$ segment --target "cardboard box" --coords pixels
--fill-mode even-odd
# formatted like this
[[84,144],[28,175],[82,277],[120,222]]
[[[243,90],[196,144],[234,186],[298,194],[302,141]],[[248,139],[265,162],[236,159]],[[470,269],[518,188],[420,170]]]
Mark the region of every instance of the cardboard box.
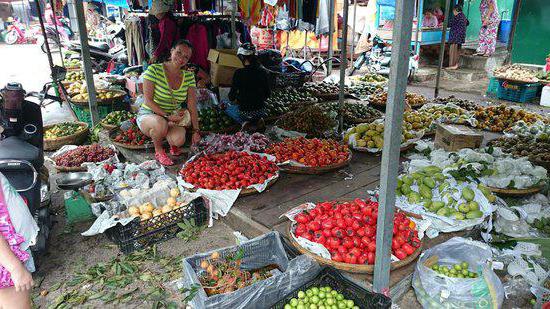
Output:
[[241,61],[236,55],[236,50],[228,49],[210,49],[208,56],[208,60],[210,61],[211,65],[210,73],[211,81],[214,86],[230,86],[232,83],[232,79],[235,71],[239,68],[243,68],[243,65]]
[[457,151],[464,148],[478,148],[481,146],[483,139],[483,133],[478,132],[468,127],[461,125],[438,124],[436,131],[435,140],[434,144],[436,148],[441,148],[447,151]]
[[142,80],[141,82],[136,79],[128,78],[126,78],[126,88],[129,92],[129,93],[132,98],[136,98],[139,94],[143,94],[143,84]]

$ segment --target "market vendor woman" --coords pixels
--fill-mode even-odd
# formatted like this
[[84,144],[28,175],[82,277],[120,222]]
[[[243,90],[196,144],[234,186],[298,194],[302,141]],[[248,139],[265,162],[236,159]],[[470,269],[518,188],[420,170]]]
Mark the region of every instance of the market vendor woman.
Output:
[[236,121],[242,125],[241,130],[246,131],[262,131],[265,127],[264,118],[266,114],[265,102],[271,93],[268,73],[260,64],[257,59],[255,46],[249,43],[244,43],[238,50],[237,55],[243,63],[244,67],[235,71],[233,78],[231,89],[229,93],[229,99],[235,104],[230,104],[226,109],[226,113]]
[[192,129],[192,144],[200,140],[198,116],[196,107],[195,80],[193,73],[182,69],[190,59],[192,52],[192,46],[188,41],[180,40],[173,45],[170,54],[170,59],[163,63],[150,65],[144,75],[144,101],[137,115],[137,123],[141,131],[152,139],[155,149],[155,157],[161,165],[169,166],[175,164],[165,152],[163,145],[165,139],[170,146],[170,154],[177,157],[182,153],[181,146],[185,143],[186,129]]

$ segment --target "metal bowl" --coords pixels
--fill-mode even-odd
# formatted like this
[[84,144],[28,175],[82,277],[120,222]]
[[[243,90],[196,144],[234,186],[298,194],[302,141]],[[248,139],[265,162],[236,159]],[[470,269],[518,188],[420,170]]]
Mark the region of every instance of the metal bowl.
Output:
[[65,174],[56,180],[57,187],[63,190],[74,190],[79,189],[91,183],[92,181],[92,174],[85,172],[74,172]]

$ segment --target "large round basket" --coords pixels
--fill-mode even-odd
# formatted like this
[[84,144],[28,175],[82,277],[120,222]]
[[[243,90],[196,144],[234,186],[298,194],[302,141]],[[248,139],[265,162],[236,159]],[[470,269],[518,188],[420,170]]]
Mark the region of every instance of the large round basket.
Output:
[[284,165],[280,166],[280,170],[287,173],[296,174],[304,174],[315,175],[335,171],[344,167],[348,165],[351,161],[352,157],[352,154],[350,150],[349,155],[347,160],[343,162],[326,166],[320,167],[300,166]]
[[[63,146],[68,145],[79,145],[83,143],[88,135],[89,131],[88,128],[88,124],[83,122],[76,122],[80,127],[76,133],[54,139],[44,139],[44,151],[53,151],[57,150]],[[54,126],[55,125],[48,125],[44,127],[44,131]]]
[[523,196],[535,194],[539,192],[543,189],[543,186],[538,186],[536,187],[529,188],[523,189],[505,189],[492,187],[488,187],[489,190],[494,193],[498,195],[505,196]]
[[118,130],[112,130],[109,134],[109,138],[111,142],[113,145],[127,149],[136,150],[140,150],[154,148],[154,146],[152,142],[145,143],[142,145],[134,145],[126,144],[118,142],[115,141],[114,138],[118,132]]
[[54,165],[55,169],[59,172],[83,172],[87,171],[86,167],[81,166],[77,167],[69,167]]
[[[239,195],[239,197],[249,196],[252,195],[260,193],[254,188],[244,188],[246,189],[242,189]],[[271,187],[279,178],[278,176],[269,181],[266,187],[266,189]]]
[[[363,274],[374,274],[374,265],[358,264],[352,264],[337,262],[327,259],[323,258],[319,255],[315,254],[304,248],[295,240],[291,232],[292,225],[289,226],[288,235],[290,240],[293,246],[301,253],[307,255],[315,260],[320,264],[324,265],[328,265],[340,270],[352,273]],[[393,262],[390,265],[390,269],[393,270],[403,267],[413,262],[420,254],[422,250],[422,243],[419,248],[417,248],[415,252],[404,259],[399,261]]]
[[313,93],[312,95],[317,98],[323,101],[331,101],[336,100],[339,98],[339,94],[337,93]]
[[[112,98],[101,99],[97,98],[97,104],[100,105],[109,105],[113,104],[118,101],[122,100],[126,94],[126,92],[121,90],[99,90],[98,89],[97,94],[108,91],[115,94]],[[76,99],[72,96],[70,101],[74,104],[88,106],[88,100],[82,100]]]
[[116,125],[107,124],[102,121],[101,120],[100,124],[103,128],[109,131],[112,131],[120,127]]

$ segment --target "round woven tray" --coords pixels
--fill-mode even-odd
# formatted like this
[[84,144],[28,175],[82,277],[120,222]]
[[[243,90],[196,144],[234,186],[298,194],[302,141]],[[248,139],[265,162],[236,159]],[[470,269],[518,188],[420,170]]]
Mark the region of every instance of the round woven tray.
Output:
[[[252,195],[257,194],[262,192],[258,192],[256,189],[252,188],[244,188],[246,189],[242,189],[239,195],[239,197],[249,196]],[[278,176],[273,179],[267,184],[266,189],[270,188],[279,178]]]
[[[85,141],[87,136],[89,132],[88,128],[88,124],[83,122],[74,122],[80,125],[80,129],[76,133],[66,136],[61,137],[54,139],[44,139],[44,151],[53,151],[57,150],[63,146],[68,145],[79,145]],[[55,125],[48,125],[44,127],[44,131],[54,126]]]
[[54,165],[55,169],[59,172],[84,172],[88,170],[86,168],[82,166],[76,167],[69,167]]
[[109,134],[109,139],[113,145],[127,149],[136,150],[140,150],[154,148],[152,141],[148,143],[146,143],[142,145],[132,145],[121,143],[114,141],[114,137],[119,132],[116,130],[112,130]]
[[492,187],[488,187],[489,190],[498,195],[507,196],[520,196],[531,195],[539,192],[544,188],[541,186],[537,186],[539,187],[535,187],[524,189],[504,189]]
[[[350,148],[353,150],[359,152],[369,153],[370,154],[377,155],[382,153],[382,150],[381,150],[377,152],[370,152],[366,150],[354,148]],[[400,152],[404,152],[411,149],[415,147],[416,143],[412,143],[406,146],[402,146],[400,149]]]
[[115,130],[116,129],[120,127],[116,125],[106,124],[104,122],[100,122],[100,125],[105,129],[109,131]]
[[[115,93],[117,94],[113,97],[108,99],[99,100],[99,97],[97,103],[99,105],[109,105],[114,103],[119,100],[122,100],[126,94],[126,92],[121,90],[107,90],[110,92]],[[71,96],[71,101],[73,104],[80,105],[88,106],[88,100],[77,100],[72,97]],[[108,92],[105,90],[98,90],[97,92],[98,94],[102,92]]]
[[352,154],[350,150],[348,159],[344,162],[326,166],[320,167],[297,166],[285,165],[280,166],[280,170],[287,173],[296,174],[308,174],[312,175],[321,174],[337,170],[346,166],[351,162]]
[[[319,264],[328,265],[340,270],[352,273],[363,274],[374,274],[374,265],[356,264],[352,264],[337,262],[327,259],[321,257],[313,253],[299,245],[294,238],[291,233],[292,225],[290,225],[288,231],[288,235],[291,242],[294,247],[303,254],[307,255],[317,261]],[[390,263],[390,270],[394,270],[402,267],[407,265],[411,263],[418,257],[422,250],[422,243],[419,248],[417,248],[415,252],[406,258],[402,260]]]

